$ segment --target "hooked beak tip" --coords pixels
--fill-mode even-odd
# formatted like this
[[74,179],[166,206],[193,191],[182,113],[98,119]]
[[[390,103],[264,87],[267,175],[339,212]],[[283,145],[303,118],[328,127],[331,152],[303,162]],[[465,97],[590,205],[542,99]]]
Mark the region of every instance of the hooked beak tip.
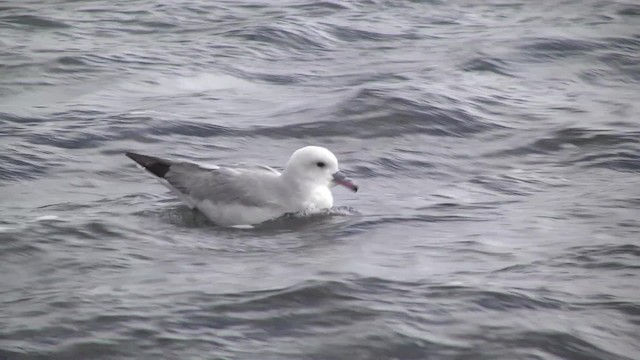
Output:
[[359,187],[355,184],[349,179],[341,173],[339,172],[338,172],[333,175],[333,179],[335,183],[346,187],[354,192],[358,191]]
[[345,187],[349,189],[354,192],[357,192],[359,188],[358,186],[353,183],[349,181],[337,181],[336,183]]

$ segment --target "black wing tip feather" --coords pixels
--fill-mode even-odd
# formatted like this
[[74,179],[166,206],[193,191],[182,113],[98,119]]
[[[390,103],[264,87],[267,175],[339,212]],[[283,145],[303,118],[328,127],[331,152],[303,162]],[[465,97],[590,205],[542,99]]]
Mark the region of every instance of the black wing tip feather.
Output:
[[167,173],[170,169],[171,163],[165,160],[158,158],[135,153],[127,152],[125,155],[137,163],[156,176],[163,178]]

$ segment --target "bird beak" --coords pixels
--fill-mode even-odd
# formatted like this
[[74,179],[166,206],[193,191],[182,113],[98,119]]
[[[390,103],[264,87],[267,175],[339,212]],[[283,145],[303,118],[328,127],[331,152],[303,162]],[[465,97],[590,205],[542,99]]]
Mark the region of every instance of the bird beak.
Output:
[[338,171],[338,172],[334,173],[333,176],[333,182],[340,185],[344,186],[348,188],[354,192],[358,192],[358,186],[356,185],[348,178],[345,175]]

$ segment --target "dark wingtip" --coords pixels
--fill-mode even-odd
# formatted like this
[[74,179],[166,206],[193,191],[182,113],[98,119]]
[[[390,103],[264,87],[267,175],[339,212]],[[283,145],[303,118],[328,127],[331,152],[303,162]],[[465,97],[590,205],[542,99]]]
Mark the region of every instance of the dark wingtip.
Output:
[[169,161],[158,158],[130,152],[124,154],[138,164],[142,166],[148,171],[157,176],[163,178],[170,169],[171,164]]
[[139,162],[136,159],[138,155],[138,154],[133,153],[129,152],[126,152],[125,155],[131,159],[137,162]]

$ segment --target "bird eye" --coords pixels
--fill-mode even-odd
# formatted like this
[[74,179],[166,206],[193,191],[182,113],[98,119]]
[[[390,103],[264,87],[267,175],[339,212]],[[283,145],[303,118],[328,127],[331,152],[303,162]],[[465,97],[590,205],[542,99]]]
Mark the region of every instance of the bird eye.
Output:
[[325,163],[323,162],[317,162],[316,165],[321,168],[324,167],[325,167]]

